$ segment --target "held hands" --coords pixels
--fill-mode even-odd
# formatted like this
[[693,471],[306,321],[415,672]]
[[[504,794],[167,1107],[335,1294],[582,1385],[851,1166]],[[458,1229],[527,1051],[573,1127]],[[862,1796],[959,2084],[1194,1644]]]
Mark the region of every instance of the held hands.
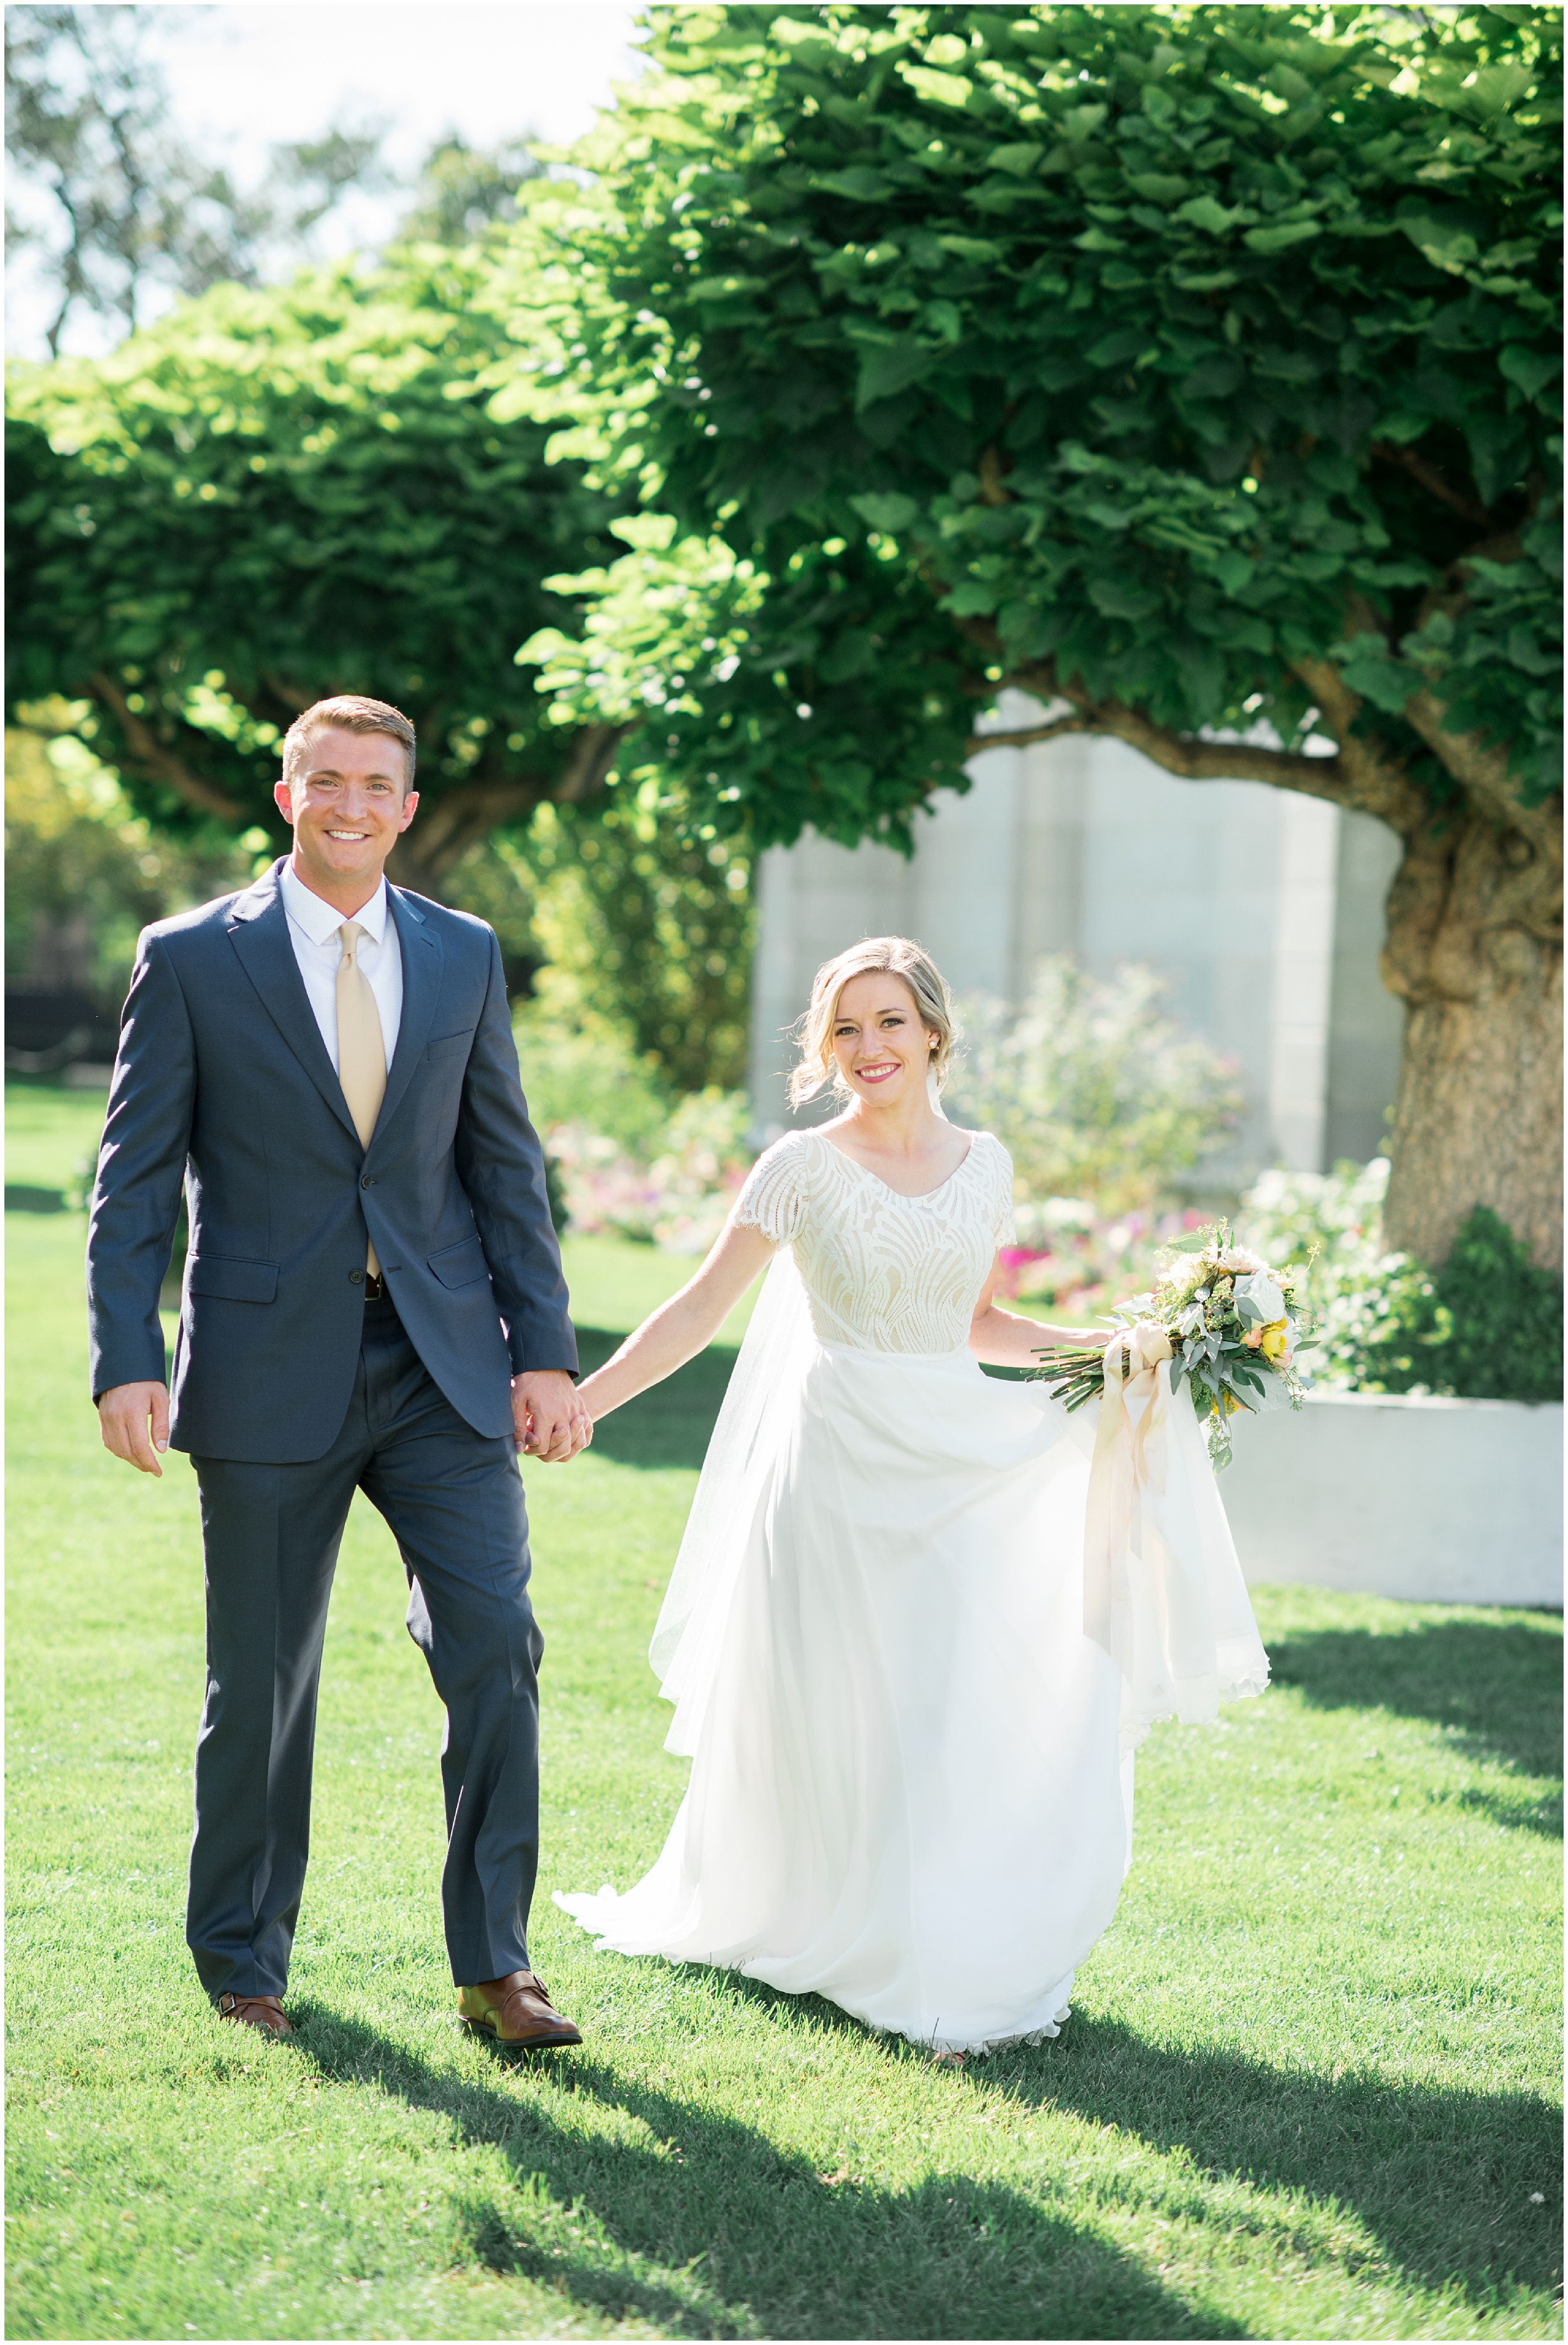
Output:
[[157,1457],[168,1448],[169,1410],[167,1388],[161,1381],[129,1383],[107,1389],[100,1396],[97,1404],[103,1443],[111,1454],[147,1474],[161,1479],[162,1468]]
[[558,1370],[528,1371],[511,1380],[514,1445],[520,1452],[546,1463],[565,1462],[591,1444],[593,1420],[576,1385],[566,1372]]
[[[512,1379],[511,1393],[516,1447],[545,1463],[564,1462],[588,1446],[592,1436],[592,1418],[572,1379],[562,1371],[534,1371]],[[168,1394],[165,1384],[147,1381],[111,1387],[98,1398],[101,1437],[107,1451],[144,1473],[161,1479],[160,1455],[167,1450],[169,1432]]]

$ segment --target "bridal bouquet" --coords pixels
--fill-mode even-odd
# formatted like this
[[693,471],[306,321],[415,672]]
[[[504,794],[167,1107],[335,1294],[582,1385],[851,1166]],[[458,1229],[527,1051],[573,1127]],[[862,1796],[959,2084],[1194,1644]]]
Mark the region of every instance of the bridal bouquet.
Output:
[[[1231,1461],[1229,1418],[1239,1409],[1259,1413],[1273,1406],[1300,1406],[1304,1395],[1294,1363],[1311,1340],[1310,1315],[1294,1300],[1298,1269],[1272,1269],[1256,1252],[1233,1243],[1224,1221],[1181,1238],[1162,1250],[1156,1289],[1116,1307],[1109,1349],[1121,1347],[1123,1374],[1130,1364],[1131,1331],[1138,1330],[1138,1352],[1147,1360],[1152,1341],[1168,1347],[1172,1394],[1185,1381],[1206,1432],[1210,1456],[1217,1469]],[[1099,1396],[1107,1385],[1107,1352],[1062,1346],[1041,1351],[1039,1374],[1070,1411]]]

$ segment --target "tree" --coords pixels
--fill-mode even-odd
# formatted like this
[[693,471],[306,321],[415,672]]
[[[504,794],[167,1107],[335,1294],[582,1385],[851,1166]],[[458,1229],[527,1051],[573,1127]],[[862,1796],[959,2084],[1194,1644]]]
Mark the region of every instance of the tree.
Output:
[[633,725],[622,772],[673,778],[720,832],[901,836],[936,786],[958,787],[976,710],[1013,685],[1046,705],[1023,738],[1114,734],[1184,778],[1250,777],[1374,814],[1402,839],[1383,967],[1408,1010],[1388,1209],[1390,1241],[1437,1263],[1477,1202],[1494,1207],[1543,1262],[1561,1261],[1561,823],[1557,253],[1560,214],[1561,14],[1549,8],[829,6],[792,17],[738,5],[653,12],[650,73],[581,152],[598,185],[531,189],[511,278],[537,352],[542,305],[555,305],[555,374],[519,369],[517,411],[596,420],[602,480],[634,482],[652,513],[621,531],[632,550],[581,585],[597,605],[586,626],[533,641],[561,716]]
[[264,293],[221,286],[100,360],[21,371],[12,388],[9,471],[12,630],[8,693],[13,709],[64,695],[97,756],[118,771],[141,811],[178,834],[205,827],[286,837],[271,798],[282,731],[316,698],[342,689],[368,692],[405,708],[420,734],[420,817],[397,851],[397,877],[434,889],[473,842],[546,801],[571,802],[594,794],[614,756],[614,726],[556,726],[514,653],[531,629],[571,620],[572,606],[543,580],[615,549],[605,530],[616,500],[585,486],[580,465],[545,462],[546,428],[525,418],[498,422],[485,410],[485,371],[515,347],[484,298],[479,257],[425,247],[373,277],[339,269]]
[[[271,797],[282,732],[300,708],[334,689],[369,689],[407,709],[420,732],[420,815],[394,857],[393,876],[494,921],[515,991],[546,956],[573,968],[585,991],[681,1089],[743,1079],[750,927],[746,854],[639,807],[632,789],[604,800],[618,727],[558,726],[513,655],[541,620],[575,622],[574,606],[543,582],[619,547],[604,528],[615,502],[584,487],[579,464],[545,461],[546,427],[486,414],[486,370],[516,355],[503,324],[485,309],[482,257],[423,249],[369,279],[343,270],[261,295],[222,288],[102,360],[19,372],[10,418],[11,706],[51,730],[72,724],[165,835],[217,855],[248,832],[253,852],[287,839]],[[561,818],[531,835],[530,819],[545,804]]]
[[388,187],[379,128],[332,128],[321,139],[276,146],[262,186],[243,192],[226,169],[194,154],[174,130],[159,55],[161,12],[138,5],[17,5],[5,12],[6,153],[24,208],[6,216],[12,250],[31,249],[51,289],[45,339],[56,357],[73,315],[83,310],[117,320],[127,333],[137,330],[148,285],[193,295],[224,279],[254,284],[282,257],[301,258],[304,241],[349,189]]
[[525,181],[541,177],[542,168],[523,139],[504,140],[491,147],[472,147],[454,131],[434,143],[428,153],[400,232],[404,241],[430,241],[457,247],[482,239],[495,228],[510,224],[518,215],[518,191]]

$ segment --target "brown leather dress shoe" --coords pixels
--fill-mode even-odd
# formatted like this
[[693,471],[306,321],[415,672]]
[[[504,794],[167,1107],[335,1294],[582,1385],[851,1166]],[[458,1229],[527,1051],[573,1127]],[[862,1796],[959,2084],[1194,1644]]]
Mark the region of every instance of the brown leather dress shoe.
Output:
[[501,2046],[537,2048],[581,2044],[580,2030],[554,2009],[545,1987],[535,1974],[522,1969],[499,1979],[459,1988],[459,2016],[470,2030],[485,2033]]
[[282,2010],[278,1997],[273,1995],[238,1996],[226,1993],[218,1997],[217,2008],[222,2018],[249,2026],[277,2038],[289,2038],[295,2031]]

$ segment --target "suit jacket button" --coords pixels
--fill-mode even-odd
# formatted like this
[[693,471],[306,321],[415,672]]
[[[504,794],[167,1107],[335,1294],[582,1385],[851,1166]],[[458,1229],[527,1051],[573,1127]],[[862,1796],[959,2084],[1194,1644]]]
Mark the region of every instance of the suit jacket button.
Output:
[[349,1283],[357,1284],[363,1283],[365,1274],[362,1270],[355,1269],[349,1274]]
[[362,1189],[368,1190],[370,1186],[375,1185],[374,1181],[369,1177],[362,1177],[360,1184]]

